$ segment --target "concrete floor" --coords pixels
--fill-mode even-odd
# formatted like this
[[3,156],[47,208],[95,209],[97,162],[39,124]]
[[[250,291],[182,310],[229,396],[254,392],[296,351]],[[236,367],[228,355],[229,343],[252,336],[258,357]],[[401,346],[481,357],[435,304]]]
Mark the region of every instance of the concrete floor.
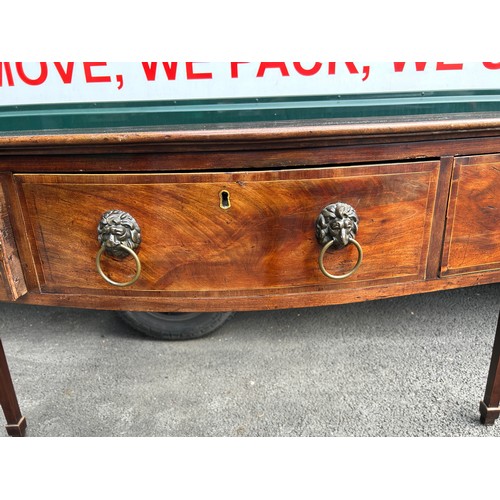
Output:
[[426,436],[500,436],[500,422],[491,428],[479,424],[478,403],[483,397],[496,323],[500,308],[500,285],[485,286],[333,307],[238,313],[214,333],[203,339],[181,342],[154,341],[127,327],[113,312],[0,304],[0,331],[22,412],[28,420],[28,436]]

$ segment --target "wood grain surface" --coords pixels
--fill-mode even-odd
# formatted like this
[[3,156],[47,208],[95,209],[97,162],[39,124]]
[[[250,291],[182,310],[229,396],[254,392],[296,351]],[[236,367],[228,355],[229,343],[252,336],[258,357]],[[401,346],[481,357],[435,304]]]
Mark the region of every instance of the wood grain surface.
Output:
[[[23,198],[24,209],[43,293],[74,293],[84,290],[110,295],[130,293],[107,284],[96,272],[94,259],[99,247],[96,230],[101,214],[110,209],[119,209],[130,213],[141,227],[142,241],[139,252],[143,270],[140,278],[129,290],[159,294],[219,295],[234,292],[261,292],[265,303],[265,293],[284,293],[288,290],[366,286],[386,282],[400,282],[424,279],[439,166],[437,161],[350,167],[229,173],[114,175],[15,175]],[[338,201],[349,203],[357,210],[360,220],[358,239],[364,250],[364,261],[357,273],[343,282],[332,282],[320,272],[317,261],[321,248],[315,238],[315,221],[323,207]],[[333,252],[324,261],[330,272],[344,273],[354,265],[358,253],[352,244],[345,249]],[[118,261],[103,256],[103,269],[114,281],[128,281],[136,271],[132,258]],[[222,189],[230,193],[231,209],[221,209],[219,194]]]
[[[22,302],[105,308],[163,310],[197,310],[260,309],[366,300],[498,281],[498,178],[500,119],[496,113],[472,113],[463,115],[315,121],[189,127],[158,130],[44,131],[35,135],[0,135],[0,169],[8,206],[8,218],[3,217],[3,226],[11,228],[28,291]],[[356,209],[361,220],[357,239],[364,249],[364,260],[356,275],[337,283],[322,275],[316,262],[321,249],[314,237],[314,222],[323,206],[337,201],[349,203]],[[122,290],[106,283],[95,270],[95,256],[99,248],[96,231],[101,214],[110,209],[127,210],[141,225],[143,241],[138,253],[143,269],[138,282]],[[327,254],[325,265],[330,272],[341,275],[353,266],[358,254],[353,246]],[[102,259],[103,270],[116,281],[128,281],[135,272],[134,260],[117,261],[105,255]],[[219,206],[221,189],[230,193],[231,207],[225,211]],[[0,300],[13,300],[9,285],[0,291]]]
[[485,156],[458,158],[455,164],[447,220],[441,275],[445,275],[500,269],[500,155],[490,155]]
[[6,198],[4,185],[7,181],[8,174],[0,175],[0,300],[15,300],[26,293],[27,290],[18,253],[9,215],[9,205]]

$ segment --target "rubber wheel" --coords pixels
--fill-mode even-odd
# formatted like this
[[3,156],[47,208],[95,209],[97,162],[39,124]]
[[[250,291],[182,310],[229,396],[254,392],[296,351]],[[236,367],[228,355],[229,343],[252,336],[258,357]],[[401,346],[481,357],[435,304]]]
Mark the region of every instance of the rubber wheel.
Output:
[[119,316],[128,324],[138,331],[150,337],[163,340],[186,340],[200,338],[205,336],[211,333],[224,324],[233,314],[232,312],[198,313],[168,313],[125,311],[119,311]]

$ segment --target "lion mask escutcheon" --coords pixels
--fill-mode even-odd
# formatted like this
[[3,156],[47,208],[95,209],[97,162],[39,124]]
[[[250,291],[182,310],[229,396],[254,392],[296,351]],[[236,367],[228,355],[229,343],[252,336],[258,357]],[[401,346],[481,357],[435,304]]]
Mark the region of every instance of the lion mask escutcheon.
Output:
[[324,245],[333,240],[332,247],[336,249],[342,248],[348,244],[350,239],[355,239],[358,229],[359,218],[356,213],[353,207],[345,203],[338,202],[327,206],[322,210],[316,222],[316,237],[319,244]]
[[130,254],[119,246],[124,245],[133,250],[137,249],[141,241],[141,231],[139,226],[133,217],[129,214],[120,210],[110,210],[103,214],[98,226],[98,240],[100,244],[105,246],[107,253],[117,258],[125,258]]

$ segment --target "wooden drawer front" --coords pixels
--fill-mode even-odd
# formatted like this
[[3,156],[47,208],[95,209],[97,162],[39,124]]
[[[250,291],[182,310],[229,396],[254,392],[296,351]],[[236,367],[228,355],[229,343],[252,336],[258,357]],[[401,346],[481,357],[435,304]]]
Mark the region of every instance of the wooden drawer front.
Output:
[[0,177],[0,301],[4,301],[15,300],[19,297],[25,294],[27,290],[16,246],[9,217],[4,185],[8,179],[8,174],[1,174]]
[[448,213],[442,264],[441,275],[449,275],[489,270],[500,269],[500,155],[487,155],[489,156],[469,157],[457,159],[455,164]]
[[[424,274],[436,188],[438,162],[431,162],[318,169],[214,174],[100,175],[17,175],[26,218],[32,230],[31,238],[43,290],[47,292],[69,292],[74,289],[103,290],[107,293],[183,293],[220,294],[235,291],[280,290],[284,288],[357,286],[361,283],[384,280],[408,281],[424,278]],[[96,228],[102,214],[111,208],[130,212],[141,228],[142,242],[138,253],[142,263],[142,274],[137,282],[125,290],[108,285],[96,272],[95,258],[98,247]],[[318,258],[321,248],[315,237],[315,220],[324,206],[338,201],[348,203],[356,209],[361,221],[357,238],[364,250],[364,261],[356,274],[340,283],[329,280],[319,271]],[[356,260],[357,252],[353,245],[327,256],[325,263],[333,273],[347,272]],[[106,256],[102,260],[104,271],[116,281],[127,281],[135,272],[134,260],[116,262]],[[225,210],[220,207],[220,190],[229,192],[231,207]]]

